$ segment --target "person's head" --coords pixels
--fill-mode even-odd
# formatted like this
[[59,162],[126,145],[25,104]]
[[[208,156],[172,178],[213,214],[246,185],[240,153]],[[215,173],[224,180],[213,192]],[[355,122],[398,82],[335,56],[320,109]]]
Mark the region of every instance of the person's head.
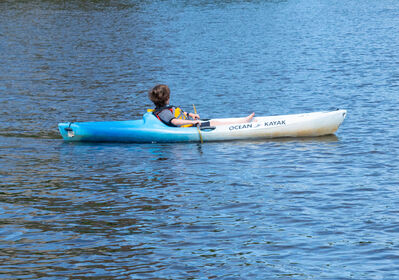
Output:
[[170,90],[168,86],[160,84],[161,85],[157,85],[150,90],[149,92],[149,96],[150,100],[154,103],[156,107],[162,107],[168,105],[169,100],[170,96]]

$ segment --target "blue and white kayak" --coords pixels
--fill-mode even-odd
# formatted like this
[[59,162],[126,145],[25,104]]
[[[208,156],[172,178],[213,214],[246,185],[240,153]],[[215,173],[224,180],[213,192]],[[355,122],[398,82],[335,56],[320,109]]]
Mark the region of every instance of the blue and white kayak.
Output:
[[98,142],[121,142],[144,143],[179,142],[201,142],[201,136],[203,141],[218,141],[290,137],[311,137],[329,135],[335,133],[343,121],[346,115],[346,110],[334,110],[336,111],[318,112],[299,114],[274,116],[256,117],[249,123],[233,123],[238,118],[216,119],[231,122],[234,124],[206,128],[199,131],[197,127],[171,127],[166,125],[160,121],[151,113],[145,113],[141,120],[98,122],[73,122],[59,124],[59,130],[64,140],[69,141]]

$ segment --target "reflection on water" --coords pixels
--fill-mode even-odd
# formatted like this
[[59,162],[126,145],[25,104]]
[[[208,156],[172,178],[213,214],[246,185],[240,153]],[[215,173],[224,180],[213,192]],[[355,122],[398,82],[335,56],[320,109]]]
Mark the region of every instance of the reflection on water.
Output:
[[[396,279],[398,247],[397,187],[399,183],[397,128],[397,53],[392,48],[398,40],[396,29],[398,4],[384,1],[369,3],[301,1],[226,1],[184,2],[154,1],[1,1],[0,6],[0,109],[0,278],[9,279],[275,279]],[[203,118],[235,117],[255,112],[258,116],[310,112],[339,107],[348,110],[348,116],[336,135],[313,138],[290,138],[225,142],[168,144],[125,144],[63,143],[56,124],[63,121],[137,120],[151,106],[146,91],[158,82],[170,85],[173,103],[189,110],[194,103]]]

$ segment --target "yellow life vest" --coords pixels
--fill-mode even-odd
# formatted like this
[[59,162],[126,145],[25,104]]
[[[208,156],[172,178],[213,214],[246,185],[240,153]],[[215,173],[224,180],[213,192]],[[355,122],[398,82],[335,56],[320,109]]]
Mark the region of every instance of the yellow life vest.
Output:
[[[158,109],[147,109],[147,112],[151,112],[160,120],[161,120],[158,115],[161,112],[166,109],[170,110],[174,116],[174,118],[179,119],[185,120],[189,119],[188,117],[188,113],[186,113],[179,107],[170,106],[166,106]],[[193,126],[192,124],[189,124],[180,126],[181,127],[189,127]]]

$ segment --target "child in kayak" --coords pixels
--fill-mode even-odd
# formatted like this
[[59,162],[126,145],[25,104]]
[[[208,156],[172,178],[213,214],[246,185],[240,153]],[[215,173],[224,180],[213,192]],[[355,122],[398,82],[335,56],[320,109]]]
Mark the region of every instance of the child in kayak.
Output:
[[[156,107],[154,111],[154,115],[160,120],[167,125],[177,127],[194,126],[198,125],[202,127],[214,126],[223,125],[242,123],[246,123],[251,122],[253,118],[255,113],[250,114],[249,116],[231,121],[212,120],[208,121],[201,121],[199,115],[195,113],[184,112],[178,107],[173,106],[169,105],[170,97],[170,90],[168,86],[160,84],[161,85],[157,85],[149,91],[149,97]],[[188,119],[192,117],[192,120]]]

